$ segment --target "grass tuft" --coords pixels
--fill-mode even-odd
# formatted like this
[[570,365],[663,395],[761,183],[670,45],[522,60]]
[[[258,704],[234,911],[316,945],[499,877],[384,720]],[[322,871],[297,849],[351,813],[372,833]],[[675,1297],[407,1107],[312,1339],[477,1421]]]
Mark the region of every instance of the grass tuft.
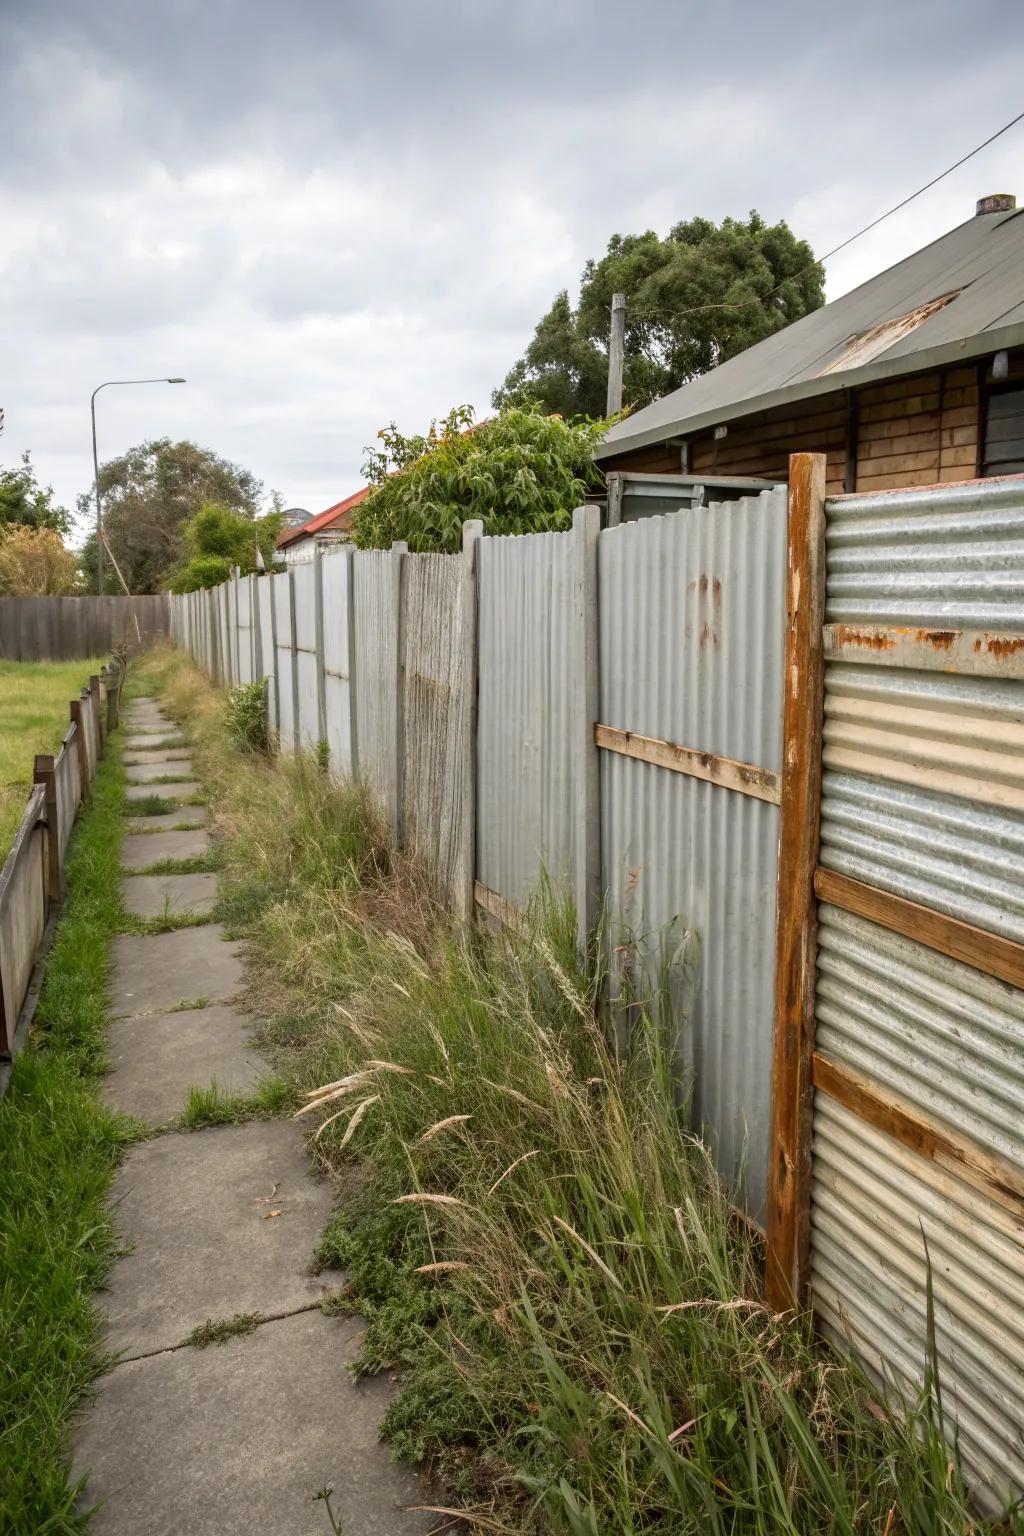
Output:
[[210,1319],[194,1328],[183,1341],[185,1345],[200,1348],[223,1344],[233,1338],[250,1334],[265,1320],[261,1313],[236,1313],[231,1318],[216,1320]]
[[256,1119],[271,1118],[292,1107],[294,1102],[294,1091],[280,1077],[268,1076],[261,1079],[250,1094],[226,1094],[214,1080],[207,1086],[194,1085],[189,1087],[185,1107],[177,1123],[182,1130],[196,1130],[216,1126],[239,1124]]

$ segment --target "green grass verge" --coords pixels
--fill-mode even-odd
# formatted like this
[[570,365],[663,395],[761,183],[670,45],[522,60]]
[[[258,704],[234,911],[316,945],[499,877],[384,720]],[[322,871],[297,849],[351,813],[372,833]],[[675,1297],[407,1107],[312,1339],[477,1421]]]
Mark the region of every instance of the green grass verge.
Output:
[[0,863],[5,857],[22,816],[33,780],[34,754],[57,751],[70,722],[69,703],[78,696],[91,674],[97,674],[104,663],[102,658],[60,663],[24,663],[0,661]]
[[73,838],[68,869],[68,898],[51,950],[33,1038],[14,1064],[8,1091],[0,1106],[0,1532],[12,1536],[77,1532],[85,1528],[68,1481],[68,1435],[75,1407],[103,1361],[93,1294],[109,1272],[116,1240],[104,1199],[121,1152],[137,1131],[133,1123],[104,1109],[98,1094],[98,1076],[104,1064],[109,943],[119,926],[118,866],[123,778],[115,743],[111,744]]

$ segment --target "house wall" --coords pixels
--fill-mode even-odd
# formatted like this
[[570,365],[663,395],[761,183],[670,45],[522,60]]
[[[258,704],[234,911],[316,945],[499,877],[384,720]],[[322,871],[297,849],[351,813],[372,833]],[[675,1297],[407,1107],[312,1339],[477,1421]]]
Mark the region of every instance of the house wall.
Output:
[[[741,475],[786,480],[790,453],[810,451],[827,455],[827,493],[880,490],[968,479],[980,472],[988,359],[851,390],[841,389],[805,402],[744,416],[726,425],[726,435],[716,438],[712,428],[692,436],[684,449],[682,437],[601,462],[603,469],[653,473],[679,473]],[[1024,378],[1024,353],[1010,357],[1009,380]]]

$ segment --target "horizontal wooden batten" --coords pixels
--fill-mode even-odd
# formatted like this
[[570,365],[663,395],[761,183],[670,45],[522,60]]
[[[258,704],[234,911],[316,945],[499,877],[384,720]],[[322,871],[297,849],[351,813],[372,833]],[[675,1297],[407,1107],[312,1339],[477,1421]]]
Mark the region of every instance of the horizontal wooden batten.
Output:
[[861,1119],[923,1157],[981,1189],[1001,1206],[1018,1215],[1024,1214],[1024,1172],[965,1137],[940,1127],[923,1117],[913,1106],[883,1093],[878,1087],[843,1065],[819,1053],[815,1053],[812,1062],[812,1079],[815,1090],[825,1093]]
[[775,804],[781,804],[780,775],[756,766],[706,752],[702,752],[657,738],[653,738],[597,723],[594,732],[595,743],[600,748],[680,773]]
[[1024,679],[1024,635],[1001,634],[977,630],[941,630],[921,628],[839,624],[829,624],[824,627],[824,651],[827,659],[1013,680]]
[[500,895],[478,881],[474,885],[474,898],[477,906],[501,923],[518,930],[523,930],[526,921],[525,915],[520,909]]
[[873,922],[949,957],[1017,987],[1024,987],[1024,946],[1000,936],[831,870],[819,867],[815,873],[814,890],[818,899]]

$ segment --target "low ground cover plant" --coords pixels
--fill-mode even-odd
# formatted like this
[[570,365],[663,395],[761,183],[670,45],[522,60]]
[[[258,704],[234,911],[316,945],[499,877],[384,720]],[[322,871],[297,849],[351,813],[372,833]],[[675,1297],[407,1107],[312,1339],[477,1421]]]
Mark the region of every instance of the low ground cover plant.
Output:
[[[341,1194],[320,1246],[320,1262],[346,1268],[350,1285],[342,1300],[368,1319],[357,1371],[398,1370],[401,1385],[383,1426],[396,1452],[426,1463],[447,1489],[446,1502],[482,1530],[600,1536],[610,1533],[869,1533],[923,1536],[992,1530],[972,1513],[931,1380],[916,1401],[884,1400],[859,1373],[816,1343],[807,1316],[774,1316],[763,1303],[761,1240],[738,1216],[704,1146],[690,1135],[667,1020],[657,990],[633,1000],[628,1035],[602,1012],[599,967],[577,957],[573,911],[554,891],[542,892],[522,932],[458,931],[399,853],[362,788],[333,781],[310,758],[270,763],[227,751],[222,701],[184,661],[163,657],[150,664],[177,709],[190,713],[224,849],[224,920],[252,938],[252,993],[289,1107],[309,1128],[312,1151]],[[1001,1528],[1024,1529],[1016,1513]]]

